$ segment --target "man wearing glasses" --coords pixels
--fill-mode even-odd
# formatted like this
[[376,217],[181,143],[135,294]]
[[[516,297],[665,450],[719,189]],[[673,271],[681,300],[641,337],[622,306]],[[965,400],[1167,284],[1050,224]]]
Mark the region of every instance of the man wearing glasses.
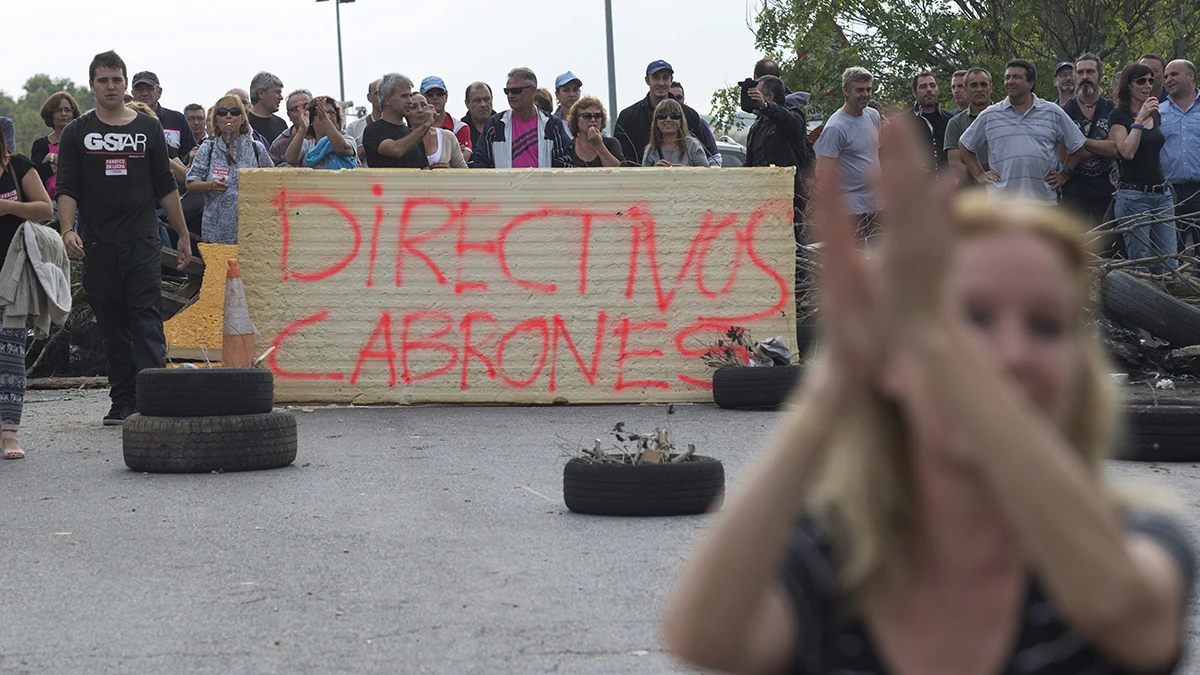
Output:
[[471,129],[467,124],[455,118],[446,112],[445,108],[448,96],[446,85],[443,79],[437,76],[430,76],[423,79],[420,86],[420,91],[435,110],[434,123],[444,129],[451,131],[458,141],[465,160],[470,163],[472,152]]
[[511,109],[494,115],[485,124],[470,164],[471,168],[536,168],[565,167],[571,165],[570,152],[572,145],[563,122],[557,117],[545,114],[534,105],[534,97],[537,87],[537,77],[529,68],[516,68],[509,72],[505,92]]

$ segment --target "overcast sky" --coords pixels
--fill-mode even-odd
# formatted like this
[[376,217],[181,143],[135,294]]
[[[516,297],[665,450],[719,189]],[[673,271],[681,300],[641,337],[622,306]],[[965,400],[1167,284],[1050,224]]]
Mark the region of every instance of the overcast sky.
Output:
[[[211,0],[198,2],[129,0],[57,0],[50,5],[20,0],[6,4],[5,46],[8,54],[23,56],[4,60],[0,73],[0,90],[19,98],[25,78],[40,72],[86,84],[90,57],[108,49],[118,50],[132,74],[143,69],[156,71],[164,89],[162,104],[179,111],[191,101],[211,106],[231,86],[247,87],[254,73],[266,69],[282,78],[286,92],[302,86],[318,94],[338,95],[337,42],[333,2],[308,0]],[[431,73],[444,77],[451,94],[447,110],[459,117],[465,112],[462,93],[471,80],[484,80],[494,88],[497,110],[507,108],[502,91],[508,70],[519,65],[533,68],[541,85],[552,89],[555,76],[569,69],[582,79],[584,93],[597,95],[608,105],[604,0],[441,0],[435,3],[406,0],[358,0],[340,5],[346,98],[364,106],[368,82],[387,72],[398,71],[417,81]],[[757,57],[747,19],[759,0],[612,0],[618,106],[622,108],[645,96],[645,66],[654,59],[668,60],[686,89],[688,104],[707,114],[712,90],[750,76]]]

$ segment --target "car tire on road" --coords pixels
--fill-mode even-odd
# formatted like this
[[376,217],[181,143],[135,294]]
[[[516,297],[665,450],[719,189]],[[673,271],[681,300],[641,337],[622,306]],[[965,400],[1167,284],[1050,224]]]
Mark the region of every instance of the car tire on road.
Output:
[[1171,462],[1196,462],[1200,460],[1200,406],[1181,404],[1161,403],[1157,405],[1125,405],[1124,410],[1127,426],[1127,440],[1123,452],[1118,454],[1118,458],[1136,461]]
[[155,473],[195,473],[244,471],[280,468],[293,463],[297,453],[297,430],[294,416],[288,411],[249,415],[194,417],[151,417],[135,414],[127,418],[123,425],[123,443],[125,463],[131,470]]
[[667,516],[701,514],[719,508],[723,500],[725,479],[722,463],[710,457],[693,456],[690,461],[673,464],[622,464],[599,462],[577,457],[569,460],[564,469],[564,498],[567,508],[575,513],[612,516]]
[[154,417],[194,417],[262,414],[271,412],[273,407],[273,376],[270,370],[262,368],[163,368],[140,370],[137,380],[137,411],[143,415]]
[[713,401],[720,407],[730,409],[775,409],[785,402],[800,379],[802,372],[801,365],[787,366],[743,367],[728,367],[715,370],[713,376]]
[[1114,271],[1103,277],[1101,292],[1103,308],[1115,319],[1145,330],[1155,336],[1166,340],[1174,346],[1182,347],[1200,344],[1200,310],[1124,272]]

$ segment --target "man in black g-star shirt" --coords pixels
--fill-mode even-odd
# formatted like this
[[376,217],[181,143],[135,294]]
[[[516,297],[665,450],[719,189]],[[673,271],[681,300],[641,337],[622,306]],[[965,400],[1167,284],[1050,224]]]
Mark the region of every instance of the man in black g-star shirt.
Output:
[[[105,342],[108,376],[113,404],[102,423],[117,426],[136,410],[136,375],[141,369],[162,367],[166,361],[161,309],[161,264],[159,228],[154,205],[161,204],[181,242],[190,241],[168,159],[168,151],[162,127],[156,120],[124,107],[127,72],[124,62],[114,51],[97,54],[89,67],[89,85],[97,97],[97,109],[73,121],[63,132],[59,146],[59,168],[56,192],[65,247],[72,258],[84,260],[83,285]],[[177,250],[178,267],[183,270],[192,259],[189,245]],[[73,229],[77,214],[82,237]]]

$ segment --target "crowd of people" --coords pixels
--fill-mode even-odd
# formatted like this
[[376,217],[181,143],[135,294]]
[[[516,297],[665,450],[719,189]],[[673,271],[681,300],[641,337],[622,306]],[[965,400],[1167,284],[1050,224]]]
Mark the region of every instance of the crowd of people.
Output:
[[[1089,53],[1056,69],[1057,103],[1033,95],[1037,71],[1023,59],[1006,64],[1003,101],[991,103],[992,75],[976,67],[951,78],[956,110],[941,110],[938,80],[930,71],[913,75],[913,112],[882,116],[872,103],[873,74],[856,66],[843,73],[844,105],[828,119],[814,149],[808,146],[802,93],[789,92],[766,60],[742,89],[742,108],[758,114],[747,147],[748,165],[797,165],[796,215],[824,241],[821,306],[824,349],[801,382],[773,443],[679,579],[665,611],[665,641],[673,654],[708,668],[734,672],[1018,672],[1043,675],[1174,671],[1184,653],[1184,624],[1197,556],[1179,524],[1147,504],[1115,496],[1105,487],[1104,462],[1116,439],[1117,396],[1102,350],[1085,326],[1089,260],[1077,211],[1096,222],[1111,205],[1116,215],[1195,213],[1200,180],[1200,128],[1194,65],[1148,56],[1123,68],[1114,86],[1116,101],[1101,97],[1102,63]],[[298,89],[285,96],[280,78],[260,72],[246,91],[232,89],[208,108],[190,104],[180,114],[160,106],[161,86],[153,72],[137,73],[128,104],[126,64],[112,51],[94,57],[88,76],[98,107],[84,114],[65,92],[50,97],[42,113],[49,132],[25,159],[0,142],[0,233],[11,239],[23,222],[46,220],[57,210],[65,250],[83,262],[83,284],[106,343],[113,406],[103,423],[120,424],[133,410],[137,371],[163,365],[160,216],[172,227],[180,270],[192,257],[181,194],[201,197],[201,239],[237,242],[237,173],[242,168],[280,166],[448,169],[512,167],[720,166],[709,129],[684,100],[670,64],[655,60],[646,68],[647,97],[618,113],[613,139],[604,135],[608,113],[569,71],[556,79],[557,111],[527,68],[512,69],[503,89],[511,108],[496,114],[486,82],[467,86],[461,121],[447,114],[445,81],[390,73],[370,85],[371,115],[346,127],[336,100]],[[8,460],[25,456],[16,440],[24,382],[24,331],[0,331],[0,449]],[[1124,238],[1128,255],[1173,251],[1195,233],[1160,216],[1148,235]],[[854,239],[881,227],[888,235],[874,265]],[[952,195],[936,171],[989,188]],[[0,141],[12,139],[11,125],[0,124]]]
[[[1029,61],[1015,59],[1007,63],[1003,76],[1004,98],[993,104],[993,76],[983,67],[954,72],[951,87],[956,110],[941,109],[938,79],[928,70],[912,76],[913,112],[929,136],[931,165],[954,174],[962,186],[985,185],[991,193],[1020,197],[1047,205],[1063,204],[1083,214],[1093,227],[1119,218],[1123,224],[1144,220],[1146,226],[1127,228],[1109,250],[1135,260],[1154,260],[1145,266],[1156,272],[1178,264],[1177,253],[1194,252],[1200,242],[1200,119],[1194,63],[1183,59],[1170,61],[1150,53],[1121,69],[1112,79],[1110,98],[1101,95],[1105,72],[1101,58],[1086,53],[1075,60],[1058,63],[1054,77],[1058,101],[1046,101],[1036,96],[1037,71]],[[871,232],[878,210],[879,134],[883,119],[871,106],[872,74],[863,68],[849,68],[843,76],[844,106],[830,117],[815,147],[818,155],[838,162],[818,162],[817,172],[837,166],[845,180],[846,201],[865,232]]]

